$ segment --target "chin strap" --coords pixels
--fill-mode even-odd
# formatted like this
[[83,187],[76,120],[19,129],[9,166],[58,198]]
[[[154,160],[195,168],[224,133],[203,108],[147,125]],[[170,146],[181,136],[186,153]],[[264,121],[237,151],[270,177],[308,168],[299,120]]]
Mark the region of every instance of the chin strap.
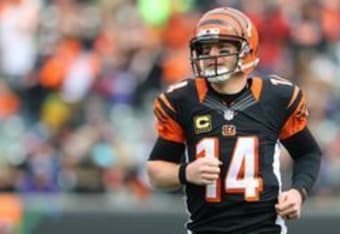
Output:
[[239,72],[243,72],[248,69],[252,67],[256,67],[261,59],[257,58],[252,62],[246,63],[247,64],[242,64],[242,58],[239,58],[236,69],[232,72],[226,74],[218,75],[214,77],[207,78],[209,82],[215,83],[222,82],[229,79],[233,74]]
[[253,62],[247,63],[242,65],[240,62],[239,66],[240,70],[243,71],[252,67],[256,67],[257,66],[259,62],[259,58],[255,59]]

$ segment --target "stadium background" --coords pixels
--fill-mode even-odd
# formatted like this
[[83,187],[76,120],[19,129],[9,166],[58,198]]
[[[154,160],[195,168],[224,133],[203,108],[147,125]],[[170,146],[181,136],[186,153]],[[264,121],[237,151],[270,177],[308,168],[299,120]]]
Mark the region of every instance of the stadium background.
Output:
[[[151,191],[145,173],[145,163],[156,136],[152,107],[153,98],[171,83],[192,76],[189,65],[188,41],[191,36],[195,23],[202,12],[217,6],[232,6],[242,10],[250,16],[258,28],[260,35],[260,66],[255,75],[264,75],[274,73],[293,81],[304,89],[309,101],[310,128],[320,143],[324,152],[320,177],[310,198],[305,205],[305,216],[299,223],[299,228],[308,226],[311,231],[330,233],[339,227],[340,207],[340,83],[340,0],[334,0],[109,0],[0,0],[0,234],[19,233],[116,233],[182,233],[185,214],[181,191],[166,194]],[[289,180],[291,162],[287,153],[282,153],[282,173]]]

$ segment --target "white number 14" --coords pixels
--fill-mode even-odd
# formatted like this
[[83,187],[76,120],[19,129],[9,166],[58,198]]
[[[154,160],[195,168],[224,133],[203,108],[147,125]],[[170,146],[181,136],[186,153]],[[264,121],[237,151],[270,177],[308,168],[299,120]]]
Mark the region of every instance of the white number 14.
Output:
[[[258,174],[259,169],[258,138],[256,137],[238,137],[231,158],[230,163],[228,166],[224,187],[225,193],[240,194],[244,194],[244,199],[247,201],[255,201],[259,200],[259,195],[263,188],[262,178]],[[197,144],[196,151],[196,157],[212,157],[219,158],[219,143],[217,138],[204,138]],[[219,177],[215,183],[206,186],[206,200],[209,202],[221,202],[221,178]]]

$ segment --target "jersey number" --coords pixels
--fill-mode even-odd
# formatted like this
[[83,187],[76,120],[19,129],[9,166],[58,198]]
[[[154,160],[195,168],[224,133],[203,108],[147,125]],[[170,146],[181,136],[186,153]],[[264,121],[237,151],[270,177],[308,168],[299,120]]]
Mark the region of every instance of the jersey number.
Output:
[[[240,194],[244,194],[244,199],[247,201],[255,201],[259,200],[259,194],[263,188],[262,178],[258,176],[259,167],[258,144],[258,137],[238,137],[233,152],[227,172],[225,179],[224,188],[225,193]],[[219,158],[218,145],[218,138],[204,138],[197,144],[196,151],[196,157],[212,157]],[[221,178],[219,177],[215,183],[206,186],[206,200],[209,202],[221,202]]]
[[270,78],[271,83],[275,85],[284,85],[293,86],[293,84],[289,81],[285,79],[278,76],[272,75],[273,78]]

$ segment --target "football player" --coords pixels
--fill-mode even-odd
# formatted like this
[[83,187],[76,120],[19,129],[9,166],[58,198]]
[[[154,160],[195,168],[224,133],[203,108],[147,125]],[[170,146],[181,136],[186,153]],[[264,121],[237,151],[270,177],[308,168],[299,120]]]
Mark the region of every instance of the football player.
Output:
[[[305,95],[301,89],[287,80],[276,76],[256,77],[250,75],[259,62],[258,55],[259,38],[256,28],[247,16],[238,10],[230,8],[218,8],[209,11],[201,17],[196,27],[194,36],[190,43],[192,69],[197,79],[184,80],[171,86],[168,90],[157,97],[154,103],[154,111],[157,121],[158,138],[151,153],[147,166],[151,184],[157,188],[170,189],[184,186],[190,219],[187,225],[188,233],[200,234],[245,233],[287,233],[284,219],[298,219],[301,215],[301,206],[311,190],[319,172],[321,151],[307,127],[307,118],[308,114]],[[280,144],[284,145],[289,152],[294,162],[291,188],[285,192],[281,191],[280,167],[279,162]]]

